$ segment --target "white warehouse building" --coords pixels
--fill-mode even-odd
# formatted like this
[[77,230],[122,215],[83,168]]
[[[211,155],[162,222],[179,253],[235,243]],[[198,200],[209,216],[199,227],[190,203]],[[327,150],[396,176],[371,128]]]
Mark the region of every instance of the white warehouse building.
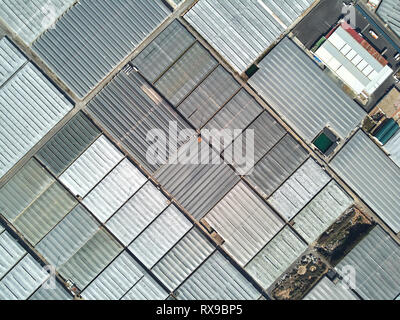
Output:
[[318,49],[314,54],[348,86],[358,95],[363,95],[367,98],[372,95],[394,71],[388,66],[388,62],[373,48],[353,29],[345,23],[341,23],[334,31],[327,35],[326,40]]

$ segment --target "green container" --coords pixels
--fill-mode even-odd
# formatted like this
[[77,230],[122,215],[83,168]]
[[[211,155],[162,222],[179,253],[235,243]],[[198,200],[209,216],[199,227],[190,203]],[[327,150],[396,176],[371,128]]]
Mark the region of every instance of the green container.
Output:
[[325,133],[321,133],[316,139],[313,144],[323,153],[326,153],[330,147],[334,144],[334,141],[331,141]]

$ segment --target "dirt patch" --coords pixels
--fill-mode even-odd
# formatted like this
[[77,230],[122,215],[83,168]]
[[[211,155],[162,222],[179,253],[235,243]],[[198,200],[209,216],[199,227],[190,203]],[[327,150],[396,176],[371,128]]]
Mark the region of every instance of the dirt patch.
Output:
[[370,219],[357,208],[353,207],[349,212],[342,217],[325,232],[319,238],[315,247],[319,253],[320,253],[334,266],[364,238],[375,225]]
[[374,114],[380,110],[389,118],[393,118],[397,121],[399,120],[400,116],[400,93],[397,88],[393,88],[381,101],[371,113],[372,114]]
[[321,277],[328,271],[328,267],[323,261],[312,254],[308,254],[301,259],[289,273],[285,274],[283,278],[277,283],[272,291],[272,296],[278,300],[301,300],[304,296]]

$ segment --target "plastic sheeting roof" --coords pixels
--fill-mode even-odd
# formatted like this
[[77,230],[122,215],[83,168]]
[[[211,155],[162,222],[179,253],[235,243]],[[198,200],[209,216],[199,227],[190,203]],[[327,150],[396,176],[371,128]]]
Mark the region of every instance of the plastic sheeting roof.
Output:
[[[199,143],[197,138],[190,141],[177,152],[182,155],[189,150],[198,148],[198,150],[209,150],[208,164],[201,164],[201,159],[198,153],[190,152],[190,163],[174,163],[168,164],[163,167],[156,173],[155,177],[174,198],[191,214],[197,219],[202,218],[231,188],[239,181],[239,177],[235,173],[227,164],[223,162],[217,153],[206,144],[203,140]],[[200,164],[191,164],[195,159]],[[211,164],[217,160],[220,164]]]
[[400,5],[398,1],[396,0],[382,0],[380,5],[376,13],[383,19],[396,34],[400,37]]
[[39,38],[33,45],[33,49],[42,59],[57,75],[78,97],[83,98],[108,75],[111,71],[167,18],[171,13],[161,0],[147,1],[100,1],[80,0],[78,4],[65,13],[58,21],[54,29],[50,29]]
[[62,300],[72,300],[73,298],[71,294],[57,281],[55,283],[55,288],[47,288],[42,285],[29,299],[30,300],[35,300],[46,301],[53,300],[51,301]]
[[178,107],[178,109],[195,128],[199,129],[205,125],[208,120],[231,98],[240,87],[238,83],[222,66],[218,66]]
[[0,155],[0,178],[6,173],[37,143],[73,108],[72,104],[68,101],[56,87],[35,67],[29,62],[0,88],[0,149],[2,152]]
[[216,251],[175,291],[175,295],[178,300],[255,300],[259,298],[261,294],[219,251]]
[[[146,81],[139,73],[130,71],[128,66],[116,76],[87,106],[89,114],[95,119],[124,147],[137,159],[143,167],[151,173],[154,173],[162,164],[151,161],[146,157],[146,153],[153,144],[150,138],[149,131],[153,129],[160,129],[166,137],[170,137],[168,129],[171,122],[176,123],[178,132],[188,127],[186,121],[176,113],[176,112]],[[175,138],[171,137],[170,143],[176,143],[178,147],[185,143]],[[165,150],[165,146],[160,143],[155,145],[161,150]],[[162,153],[161,156],[167,158],[167,154]]]
[[18,34],[26,44],[30,45],[36,38],[49,28],[51,28],[55,22],[76,0],[38,0],[27,2],[23,0],[2,0],[0,3],[0,16],[13,31]]
[[400,168],[400,129],[385,145],[384,148],[390,153],[390,157]]
[[68,261],[59,268],[59,273],[66,279],[71,279],[77,286],[81,291],[107,266],[112,260],[116,258],[123,249],[120,245],[108,232],[103,229],[100,229],[81,247],[76,252]]
[[331,179],[327,173],[311,158],[310,158],[268,199],[268,203],[278,211],[283,217],[289,221],[326,185]]
[[309,244],[313,242],[331,225],[353,204],[353,200],[333,179],[294,219],[294,223],[293,227]]
[[224,240],[222,247],[242,266],[246,265],[265,245],[271,239],[283,228],[284,223],[265,202],[256,195],[245,183],[240,182],[203,218]]
[[0,279],[5,275],[6,275],[9,270],[27,253],[18,242],[6,231],[1,233],[0,234]]
[[360,300],[341,280],[336,284],[330,280],[325,276],[321,280],[304,298],[304,300],[320,300],[324,301],[329,300]]
[[283,230],[262,249],[249,263],[244,269],[265,289],[268,289],[289,266],[295,262],[303,252],[307,249],[307,245],[295,234],[289,226],[286,226]]
[[9,41],[5,36],[0,41],[0,87],[20,68],[24,65],[27,61],[26,57],[15,47],[13,43]]
[[89,191],[97,185],[107,174],[109,172],[122,160],[124,156],[106,137],[102,135],[59,177],[60,181],[75,195],[85,197]]
[[376,144],[364,133],[360,129],[344,147],[333,159],[330,164],[331,166],[346,183],[357,193],[359,197],[379,215],[384,222],[397,233],[400,232],[400,203],[398,200],[400,197],[400,168],[394,164]]
[[140,73],[144,75],[146,79],[152,83],[156,81],[196,40],[180,23],[178,20],[173,20],[155,39],[132,60],[132,64],[139,69]]
[[189,48],[179,60],[175,64],[171,66],[169,70],[160,77],[154,85],[161,93],[168,100],[175,106],[181,102],[207,75],[210,72],[219,64],[213,57],[200,43],[196,42],[193,46]]
[[188,232],[192,226],[192,223],[173,205],[171,205],[156,219],[152,223],[149,227],[144,230],[131,244],[128,248],[146,267],[151,268]]
[[25,300],[33,293],[48,279],[49,275],[31,255],[26,255],[0,282],[0,300]]
[[355,290],[363,299],[370,300],[394,300],[400,291],[400,247],[380,226],[376,226],[340,263],[336,267],[339,273],[345,268],[349,266],[354,268],[356,277]]
[[307,158],[308,154],[306,150],[288,134],[276,144],[255,166],[251,174],[245,176],[246,180],[255,187],[255,188],[264,198],[268,198],[286,179],[290,177]]
[[43,255],[46,260],[58,269],[66,262],[99,230],[100,226],[95,219],[83,206],[79,204],[52,230],[36,245],[36,249]]
[[153,278],[146,274],[121,300],[166,300],[169,295],[169,293],[164,290]]
[[127,246],[152,222],[168,205],[169,201],[149,180],[138,192],[134,195],[107,221],[106,226],[123,244]]
[[118,300],[124,296],[143,276],[145,272],[139,264],[125,251],[124,251],[80,294],[84,299],[91,300]]
[[260,69],[250,78],[249,83],[289,125],[293,127],[302,138],[311,143],[322,130],[329,125],[344,140],[359,125],[366,114],[358,104],[352,100],[290,39],[284,38],[258,65]]
[[209,257],[215,248],[198,229],[193,228],[152,268],[152,272],[162,281],[164,285],[172,291],[176,289],[193,271],[203,263],[203,261]]
[[104,223],[147,181],[147,179],[128,159],[124,159],[84,198],[83,202],[87,207],[100,221]]
[[240,73],[245,71],[285,30],[289,28],[292,24],[314,1],[312,0],[294,0],[289,2],[278,0],[242,0],[222,1],[200,0],[186,13],[184,17],[196,30],[204,38]]
[[59,176],[67,168],[72,164],[77,157],[93,143],[100,134],[100,132],[86,116],[83,112],[78,112],[75,116],[54,135],[36,154],[35,157],[41,161],[55,176]]

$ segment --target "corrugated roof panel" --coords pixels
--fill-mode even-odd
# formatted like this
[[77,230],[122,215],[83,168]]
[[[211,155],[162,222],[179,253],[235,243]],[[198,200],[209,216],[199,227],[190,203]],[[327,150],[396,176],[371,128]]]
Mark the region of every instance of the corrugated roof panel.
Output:
[[0,280],[23,256],[27,253],[18,242],[6,231],[1,233],[0,234]]
[[86,242],[62,267],[57,271],[66,279],[71,279],[81,291],[124,249],[119,244],[105,229],[101,229],[94,234],[95,235]]
[[304,298],[304,300],[320,300],[324,301],[341,300],[341,301],[346,300],[360,300],[346,285],[343,281],[339,281],[338,283],[334,283],[325,276]]
[[276,209],[288,222],[332,179],[311,157],[268,199],[268,203]]
[[34,159],[30,159],[0,190],[0,212],[10,221],[12,221],[42,193],[56,180]]
[[54,23],[76,0],[38,0],[27,2],[23,0],[4,0],[0,2],[0,16],[13,31],[18,34],[27,45],[29,45],[41,34],[53,25]]
[[76,252],[99,230],[100,226],[95,219],[83,206],[79,204],[52,230],[36,245],[36,248],[46,260],[57,268],[63,265]]
[[87,207],[101,222],[105,222],[148,180],[127,158],[122,161],[84,198],[83,202]]
[[145,272],[135,260],[125,251],[124,251],[81,293],[82,297],[87,300],[119,300],[144,276]]
[[232,96],[240,87],[239,83],[221,66],[218,66],[178,107],[178,109],[191,123],[196,129],[200,129]]
[[[231,130],[240,129],[244,130],[258,115],[260,115],[263,109],[249,93],[245,89],[241,89],[213,118],[208,122],[202,131],[205,129],[211,130],[214,129],[220,130],[227,129]],[[216,138],[222,138],[218,135],[212,135]],[[236,139],[237,134],[234,136]]]
[[49,275],[31,255],[26,255],[0,282],[0,300],[25,300],[43,283],[48,279]]
[[294,229],[310,244],[313,242],[331,225],[353,204],[353,199],[338,185],[336,181],[332,180],[300,213],[294,218]]
[[245,268],[245,269],[264,289],[268,289],[289,266],[292,265],[307,248],[307,245],[293,232],[289,226],[286,226],[272,241],[265,246]]
[[134,195],[124,204],[106,224],[107,228],[126,246],[130,244],[168,205],[168,199],[149,181]]
[[263,197],[267,198],[288,178],[292,175],[303,162],[307,159],[308,155],[307,151],[291,136],[288,133],[284,138],[267,153],[255,166],[251,174],[245,176],[246,180],[255,187],[255,188]]
[[295,129],[299,135],[310,144],[327,124],[337,132],[340,137],[344,139],[358,126],[366,114],[359,105],[350,98],[293,42],[285,37],[260,63],[258,72],[251,77],[249,83],[287,123]]
[[400,37],[400,5],[398,1],[396,0],[382,0],[376,12],[378,16],[382,18],[396,34]]
[[[242,155],[247,155],[247,130],[253,130],[254,138],[255,139],[250,142],[253,143],[254,153],[254,163],[256,163],[285,135],[287,131],[265,110],[240,136],[238,136],[236,141],[231,145],[224,151],[224,156],[229,153],[235,155],[235,144],[237,143],[240,145],[237,140],[241,140],[242,150]],[[234,165],[235,168],[239,168],[246,169],[241,167],[243,166],[235,162]]]
[[77,202],[64,188],[60,183],[55,182],[13,221],[14,226],[17,228],[32,245],[36,245],[49,231],[57,225],[60,221],[77,203]]
[[[156,173],[155,177],[172,196],[190,213],[197,219],[202,218],[231,188],[239,181],[239,177],[235,173],[228,165],[223,162],[217,153],[213,150],[202,140],[199,144],[197,139],[193,139],[180,149],[178,154],[185,155],[185,151],[189,152],[190,160],[186,163],[168,164],[163,167]],[[208,150],[208,164],[201,164],[203,159],[196,153],[188,151],[189,150]],[[200,164],[189,164],[195,162]],[[213,164],[215,160],[218,164]],[[203,154],[202,151],[198,153]]]
[[182,26],[182,24],[177,20],[172,21],[168,27],[164,30],[142,51],[132,60],[132,64],[138,68],[140,72],[144,75],[146,79],[152,83],[156,80],[197,40]]
[[57,281],[55,281],[55,285],[57,285],[53,288],[49,288],[45,287],[42,285],[29,299],[30,300],[47,301],[55,301],[72,300],[73,298],[71,294]]
[[217,251],[209,258],[174,292],[177,299],[184,300],[255,300],[259,298],[261,294],[222,254],[218,251]]
[[151,268],[178,242],[180,238],[184,236],[186,232],[188,232],[192,226],[191,222],[173,205],[171,205],[156,219],[152,223],[149,227],[144,230],[130,245],[129,249],[146,267]]
[[201,82],[212,69],[216,67],[218,63],[212,56],[200,43],[196,42],[155,84],[155,86],[165,97],[168,100],[175,106],[181,102],[184,98],[187,95]]
[[70,189],[73,194],[81,196],[82,198],[86,196],[89,191],[99,182],[123,159],[124,156],[103,134],[61,175],[59,179],[66,187]]
[[38,152],[35,156],[56,176],[59,176],[66,168],[70,166],[75,159],[101,134],[100,132],[92,123],[83,112],[79,112],[48,141]]
[[164,290],[151,276],[145,275],[121,300],[165,300],[170,294]]
[[[88,112],[124,147],[139,161],[141,165],[151,173],[154,173],[162,164],[151,161],[145,156],[150,147],[155,145],[160,148],[160,152],[166,148],[159,142],[155,143],[149,134],[150,130],[155,129],[161,130],[167,138],[169,134],[168,130],[170,122],[176,123],[178,132],[188,127],[185,120],[177,114],[170,105],[157,94],[153,87],[150,86],[141,75],[133,71],[128,74],[122,70],[88,105]],[[178,147],[184,143],[175,138],[169,137],[171,143],[176,143]],[[163,152],[161,155],[167,157]]]
[[0,155],[0,178],[4,175],[69,112],[73,107],[72,105],[44,75],[35,67],[29,63],[13,76],[0,90],[0,149],[2,152]]
[[161,280],[166,287],[173,291],[213,252],[215,248],[198,229],[193,228],[152,268],[152,272]]
[[225,240],[222,246],[241,266],[246,265],[265,245],[270,240],[283,228],[284,223],[263,200],[258,197],[245,183],[239,182],[204,218],[209,225]]
[[390,156],[390,157],[400,168],[400,130],[385,144],[384,148],[389,152]]
[[354,267],[356,276],[355,290],[364,300],[393,300],[398,294],[400,290],[400,247],[380,226],[376,226],[336,267],[339,273],[346,270],[345,267]]
[[200,0],[183,16],[200,34],[204,38],[241,74],[281,35],[315,0],[293,0],[289,2],[278,0],[246,0],[224,1]]
[[161,0],[149,1],[100,1],[80,0],[78,4],[71,8],[56,24],[56,28],[47,31],[33,44],[33,49],[41,58],[76,95],[83,98],[96,86],[130,53],[166,19],[171,13]]
[[20,68],[24,65],[27,61],[26,57],[20,52],[15,45],[4,36],[0,41],[0,87]]
[[400,232],[400,203],[398,200],[400,196],[400,168],[393,163],[377,145],[364,133],[360,130],[353,137],[335,157],[331,162],[331,166],[339,175],[358,195],[369,206],[381,217],[383,221],[397,233]]

